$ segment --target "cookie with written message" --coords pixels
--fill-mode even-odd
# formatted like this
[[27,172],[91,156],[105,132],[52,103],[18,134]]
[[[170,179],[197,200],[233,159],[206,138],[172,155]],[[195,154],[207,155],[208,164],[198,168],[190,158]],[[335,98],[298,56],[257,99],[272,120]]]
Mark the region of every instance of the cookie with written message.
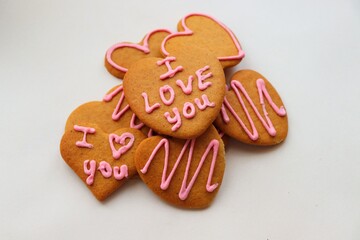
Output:
[[197,137],[204,133],[214,120],[219,113],[225,94],[225,78],[222,66],[216,57],[209,51],[203,48],[198,48],[194,46],[180,46],[172,51],[173,56],[169,56],[165,58],[148,58],[140,60],[133,64],[125,76],[123,83],[125,95],[129,105],[132,110],[140,120],[155,131],[159,133],[183,139],[188,139]]
[[108,71],[114,76],[122,79],[127,71],[131,64],[143,58],[150,57],[162,57],[161,50],[161,44],[165,37],[171,33],[170,30],[164,29],[156,29],[147,34],[140,43],[134,43],[124,42],[118,43],[110,47],[107,51],[105,57],[105,66]]
[[110,133],[106,133],[95,124],[83,124],[81,125],[74,125],[72,129],[66,130],[61,140],[60,147],[61,154],[64,160],[82,180],[88,187],[98,200],[103,201],[121,186],[125,183],[125,181],[133,176],[137,173],[134,162],[135,151],[141,141],[147,137],[139,130],[128,128],[122,128]]
[[178,32],[172,33],[165,37],[164,41],[162,43],[162,51],[164,56],[174,56],[173,51],[177,49],[180,45],[187,46],[193,46],[204,47],[218,58],[224,68],[230,67],[238,64],[245,55],[238,40],[229,28],[215,18],[205,14],[199,13],[191,13],[182,18],[178,24]]
[[274,145],[280,143],[286,138],[288,130],[288,121],[286,111],[280,96],[268,80],[260,74],[251,70],[241,70],[234,74],[230,82],[230,86],[225,98],[221,109],[221,113],[217,118],[215,123],[218,128],[226,134],[244,143],[256,145]]
[[186,140],[157,136],[148,138],[141,143],[136,151],[135,160],[135,164],[140,177],[152,191],[165,201],[176,206],[186,208],[204,208],[210,205],[217,193],[221,185],[225,169],[224,146],[216,129],[212,125],[204,134],[197,138]]
[[103,101],[92,101],[81,105],[74,110],[70,115],[67,120],[65,130],[72,130],[74,125],[80,125],[88,123],[96,124],[99,127],[104,131],[108,133],[112,132],[120,128],[129,128],[127,127],[138,129],[148,136],[152,136],[152,130],[150,129],[137,119],[136,115],[132,112],[125,98],[123,90],[123,86],[121,84],[114,87],[104,96]]

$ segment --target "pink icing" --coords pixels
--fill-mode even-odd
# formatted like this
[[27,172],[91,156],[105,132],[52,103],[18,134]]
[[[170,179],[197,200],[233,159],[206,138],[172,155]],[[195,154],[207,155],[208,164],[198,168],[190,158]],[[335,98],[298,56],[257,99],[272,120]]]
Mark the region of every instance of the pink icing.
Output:
[[220,131],[219,134],[221,138],[226,134],[222,131]]
[[136,116],[134,112],[132,115],[132,117],[130,123],[130,127],[136,129],[141,129],[144,125],[145,124],[141,122],[138,124],[135,123],[137,117]]
[[121,180],[125,177],[126,179],[128,176],[128,169],[127,165],[123,165],[119,168],[118,166],[115,166],[113,170],[114,178],[117,180]]
[[145,103],[145,110],[147,113],[151,113],[156,109],[160,107],[160,104],[158,103],[153,104],[155,105],[149,106],[149,102],[147,93],[143,92],[142,95],[144,99]]
[[177,81],[176,79],[176,85],[180,87],[185,94],[188,95],[192,93],[192,87],[193,77],[191,74],[188,79],[188,82],[186,87],[182,80],[178,79]]
[[115,96],[121,92],[123,92],[123,87],[124,86],[120,85],[111,92],[107,94],[103,97],[103,101],[108,102],[112,100]]
[[[139,129],[138,130],[145,126],[145,124],[141,122],[138,124],[135,123],[137,117],[136,117],[135,113],[133,113],[130,123],[130,127],[135,129]],[[149,129],[147,136],[150,137],[152,136],[153,132],[153,130],[151,129]]]
[[184,30],[181,32],[176,32],[169,35],[164,39],[162,43],[161,48],[162,51],[165,56],[169,56],[169,54],[166,50],[165,46],[167,41],[172,38],[179,36],[189,36],[193,34],[193,31],[188,28],[186,24],[186,19],[192,16],[199,16],[206,17],[212,20],[218,24],[228,33],[232,40],[238,52],[236,55],[232,56],[218,56],[218,60],[222,61],[242,59],[245,55],[239,43],[233,33],[225,25],[218,21],[214,18],[208,15],[197,13],[191,13],[187,15],[180,21]]
[[112,168],[110,164],[105,161],[101,161],[99,164],[99,165],[98,169],[105,178],[110,178],[112,175]]
[[221,138],[225,135],[225,133],[219,129],[217,127],[216,129]]
[[177,129],[181,127],[181,117],[179,112],[177,108],[176,107],[172,109],[174,114],[174,117],[171,117],[169,112],[165,112],[164,115],[168,122],[172,124],[174,124],[171,129],[172,131],[176,131]]
[[[221,113],[220,111],[223,120],[226,124],[227,123],[231,120],[230,119],[226,111],[224,103],[223,103],[221,107]],[[229,104],[225,96],[224,101],[227,101],[228,105]]]
[[210,102],[206,94],[204,94],[202,95],[203,105],[201,102],[199,98],[195,98],[194,100],[199,109],[202,110],[206,109],[208,107],[215,107],[215,103],[214,102]]
[[[115,121],[118,121],[126,111],[130,110],[130,106],[128,104],[121,110],[120,111],[120,107],[123,102],[125,98],[122,85],[121,85],[118,87],[110,93],[104,96],[103,100],[106,102],[108,102],[112,100],[115,96],[121,92],[121,95],[117,104],[114,110],[112,115],[112,119]],[[130,122],[130,127],[136,129],[141,129],[144,125],[145,124],[141,122],[138,124],[135,123],[136,117],[136,116],[133,112]]]
[[[112,151],[112,154],[114,159],[118,159],[120,158],[122,154],[126,153],[132,146],[134,142],[135,138],[134,135],[128,132],[126,132],[119,136],[118,135],[113,133],[109,135],[109,139],[110,147]],[[115,142],[123,146],[116,150],[114,145],[114,141]],[[126,145],[126,140],[129,139],[129,141]]]
[[[107,162],[105,161],[101,161],[99,165],[98,169],[105,178],[110,178],[113,174],[115,179],[117,180],[121,180],[125,177],[126,178],[128,178],[128,168],[125,164],[120,167],[116,166],[112,169],[111,165]],[[86,184],[88,185],[92,185],[94,181],[94,179],[96,168],[96,164],[97,164],[95,160],[85,160],[83,164],[84,172],[88,176],[86,180]]]
[[268,119],[268,115],[265,107],[264,98],[264,94],[265,96],[265,97],[275,112],[280,116],[284,116],[286,115],[286,111],[284,107],[282,106],[281,105],[279,109],[276,105],[272,100],[271,97],[268,92],[265,85],[265,81],[262,79],[258,79],[256,82],[258,89],[259,96],[260,100],[260,104],[262,105],[263,111],[268,121],[270,121],[270,119]]
[[196,75],[198,79],[198,88],[203,91],[204,90],[208,88],[208,87],[212,85],[212,83],[211,82],[207,82],[203,83],[203,81],[213,76],[211,72],[206,74],[207,75],[203,75],[202,76],[203,72],[207,71],[210,67],[208,66],[206,66],[196,71]]
[[89,148],[93,148],[93,145],[87,142],[87,135],[88,133],[92,134],[96,132],[97,131],[93,128],[87,127],[82,126],[74,125],[74,130],[79,132],[83,132],[84,133],[82,141],[78,141],[76,142],[76,146],[80,147]]
[[149,44],[149,39],[152,34],[159,32],[164,32],[171,33],[171,31],[166,29],[157,29],[147,34],[144,39],[142,45],[130,43],[119,43],[114,45],[107,50],[106,55],[106,59],[109,64],[116,69],[122,72],[126,73],[128,70],[128,69],[115,63],[112,59],[111,57],[113,52],[117,49],[127,47],[137,49],[145,53],[146,54],[150,53]]
[[164,64],[165,64],[166,68],[167,66],[168,71],[160,76],[160,79],[163,80],[167,79],[168,78],[172,77],[178,72],[183,70],[183,68],[182,66],[178,66],[174,69],[171,67],[170,62],[175,61],[176,61],[176,58],[174,57],[166,57],[165,59],[157,61],[157,65],[160,66]]
[[[185,118],[190,119],[194,117],[195,115],[195,108],[193,104],[189,102],[186,102],[184,105],[183,110],[183,114]],[[190,110],[190,112],[187,111]]]
[[147,137],[151,137],[155,135],[154,134],[153,129],[150,128],[148,132]]
[[[163,103],[168,106],[172,104],[174,100],[175,96],[175,94],[173,88],[168,85],[166,85],[161,87],[160,87],[159,91],[160,95],[160,97]],[[167,92],[171,93],[170,94],[170,98],[168,99],[166,99],[164,95],[166,91]]]
[[[96,168],[96,161],[94,160],[85,160],[83,164],[84,172],[88,176],[86,180],[86,184],[88,185],[92,185],[94,181],[94,179]],[[88,167],[89,165],[90,162],[90,168]]]
[[249,130],[226,98],[224,98],[224,105],[222,106],[221,115],[225,123],[228,123],[230,120],[226,112],[225,107],[227,107],[232,114],[240,125],[244,130],[250,139],[254,141],[258,139],[259,135],[254,123],[245,105],[244,101],[241,96],[240,92],[243,94],[258,118],[271,137],[276,135],[276,131],[269,117],[265,107],[264,96],[278,116],[285,116],[286,114],[285,108],[282,105],[279,109],[272,100],[266,88],[264,79],[257,79],[256,83],[258,90],[260,102],[262,106],[263,113],[266,119],[266,120],[262,117],[252,100],[245,89],[242,85],[238,80],[231,80],[231,86],[235,93],[239,102],[243,109],[252,129],[252,132]]
[[141,169],[141,173],[146,174],[151,163],[153,159],[161,147],[164,145],[165,151],[164,166],[163,170],[161,183],[160,188],[165,191],[169,186],[176,170],[181,160],[190,143],[190,146],[186,168],[182,182],[182,185],[178,195],[181,200],[186,200],[194,184],[206,158],[212,148],[213,152],[210,168],[206,185],[206,189],[208,192],[212,192],[218,187],[218,183],[212,184],[211,185],[211,181],[213,174],[218,153],[219,145],[219,141],[215,139],[211,140],[202,156],[194,174],[191,179],[187,186],[187,181],[189,173],[190,167],[193,157],[193,153],[196,139],[190,139],[186,141],[168,177],[166,175],[168,167],[169,155],[169,142],[167,138],[163,138],[154,149],[144,167]]
[[130,106],[128,104],[121,110],[120,111],[120,107],[123,102],[125,98],[122,85],[120,85],[120,86],[110,93],[104,96],[103,100],[106,102],[108,102],[112,100],[115,96],[121,92],[121,95],[119,100],[114,110],[112,115],[112,119],[115,121],[119,120],[122,115],[128,110]]

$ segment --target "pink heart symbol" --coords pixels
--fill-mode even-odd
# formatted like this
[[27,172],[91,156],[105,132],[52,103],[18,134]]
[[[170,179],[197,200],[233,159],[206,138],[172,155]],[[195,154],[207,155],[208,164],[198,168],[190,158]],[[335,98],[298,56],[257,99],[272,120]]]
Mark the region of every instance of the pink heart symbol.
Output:
[[[115,160],[120,158],[122,154],[126,153],[132,146],[135,140],[134,135],[128,132],[126,132],[119,136],[113,133],[109,135],[109,139],[110,147],[112,151],[112,154]],[[116,149],[114,145],[114,142],[119,144],[122,145],[119,149]],[[126,139],[130,139],[130,140],[126,145]]]

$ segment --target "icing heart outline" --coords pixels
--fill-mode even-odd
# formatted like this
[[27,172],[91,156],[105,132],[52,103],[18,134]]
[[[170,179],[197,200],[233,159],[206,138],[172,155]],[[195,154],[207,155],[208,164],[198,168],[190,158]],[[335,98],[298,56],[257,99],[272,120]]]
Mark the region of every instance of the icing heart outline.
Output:
[[[113,133],[109,134],[109,139],[110,147],[112,151],[112,154],[115,160],[120,158],[122,154],[126,153],[132,146],[134,142],[135,138],[133,134],[126,132],[119,136],[118,135]],[[115,145],[114,147],[114,142],[119,144],[122,145],[119,149],[116,150]],[[128,139],[129,137],[130,141],[126,144],[126,139]]]
[[116,49],[128,47],[129,48],[133,48],[138,50],[146,54],[150,53],[149,42],[150,37],[154,34],[158,32],[166,32],[170,34],[173,32],[167,29],[156,29],[146,34],[142,42],[142,44],[134,43],[119,43],[115,44],[109,48],[106,52],[106,59],[109,64],[116,69],[124,73],[125,73],[129,70],[128,69],[115,63],[111,58],[112,54]]
[[162,43],[161,48],[162,51],[165,56],[169,56],[170,55],[166,50],[165,45],[168,40],[175,37],[182,36],[190,36],[194,33],[191,29],[187,27],[186,23],[186,19],[193,16],[200,16],[208,18],[213,21],[215,22],[223,28],[230,36],[238,51],[238,55],[228,56],[223,56],[217,57],[219,61],[236,60],[240,60],[244,58],[245,54],[235,36],[229,28],[227,27],[222,23],[216,19],[208,15],[200,13],[191,13],[182,18],[181,22],[182,26],[184,29],[183,31],[179,32],[172,33],[166,37],[165,38]]

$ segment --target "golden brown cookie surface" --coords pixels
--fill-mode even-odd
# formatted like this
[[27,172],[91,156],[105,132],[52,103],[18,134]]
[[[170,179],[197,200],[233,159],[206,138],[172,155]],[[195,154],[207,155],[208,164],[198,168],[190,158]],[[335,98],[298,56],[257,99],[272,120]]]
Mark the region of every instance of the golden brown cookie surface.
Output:
[[[125,98],[122,85],[118,85],[113,88],[107,93],[102,101],[94,101],[86,103],[81,105],[72,112],[68,118],[65,129],[67,130],[72,129],[74,125],[81,125],[84,123],[90,123],[98,125],[102,130],[109,133],[114,131],[120,128],[125,128],[132,127],[130,128],[140,129],[144,134],[149,135],[149,128],[139,121],[136,116],[131,110]],[[151,136],[151,130],[150,133]]]
[[286,112],[281,99],[279,95],[275,89],[265,77],[255,71],[249,70],[241,70],[234,74],[230,83],[230,89],[226,94],[220,114],[215,121],[217,127],[226,134],[242,142],[257,145],[274,145],[280,143],[286,138],[288,129],[288,124]]
[[83,124],[82,126],[78,125],[74,125],[72,129],[66,130],[62,138],[60,145],[61,154],[64,160],[82,180],[88,187],[97,199],[101,201],[104,200],[123,184],[128,179],[137,174],[134,162],[134,157],[136,148],[145,137],[139,130],[128,128],[119,129],[111,133],[105,133],[97,125],[91,124]]
[[164,40],[162,44],[162,49],[164,56],[168,56],[173,55],[172,51],[182,44],[186,46],[194,45],[198,47],[202,47],[207,49],[218,58],[224,68],[233,66],[239,63],[244,56],[244,53],[238,40],[229,28],[215,18],[205,14],[197,13],[192,13],[185,16],[178,24],[178,30],[179,32],[168,35]]
[[131,108],[139,119],[155,131],[159,133],[183,139],[187,139],[196,137],[202,134],[208,128],[219,113],[225,92],[225,79],[223,69],[217,58],[208,51],[201,48],[179,46],[173,52],[174,56],[163,59],[157,58],[147,58],[139,61],[133,64],[125,76],[123,84],[126,98]]
[[173,138],[166,138],[158,136],[152,137],[145,140],[140,144],[136,152],[135,164],[141,178],[154,193],[169,203],[180,207],[189,208],[204,208],[210,205],[220,188],[225,168],[224,147],[220,137],[215,128],[212,125],[205,133],[196,139],[188,140],[181,140]]
[[122,79],[127,71],[131,64],[143,58],[150,57],[162,57],[160,49],[162,41],[166,36],[170,34],[170,31],[166,29],[156,29],[147,34],[140,43],[132,43],[124,42],[118,43],[112,46],[107,50],[105,58],[105,66],[110,73],[114,76]]

